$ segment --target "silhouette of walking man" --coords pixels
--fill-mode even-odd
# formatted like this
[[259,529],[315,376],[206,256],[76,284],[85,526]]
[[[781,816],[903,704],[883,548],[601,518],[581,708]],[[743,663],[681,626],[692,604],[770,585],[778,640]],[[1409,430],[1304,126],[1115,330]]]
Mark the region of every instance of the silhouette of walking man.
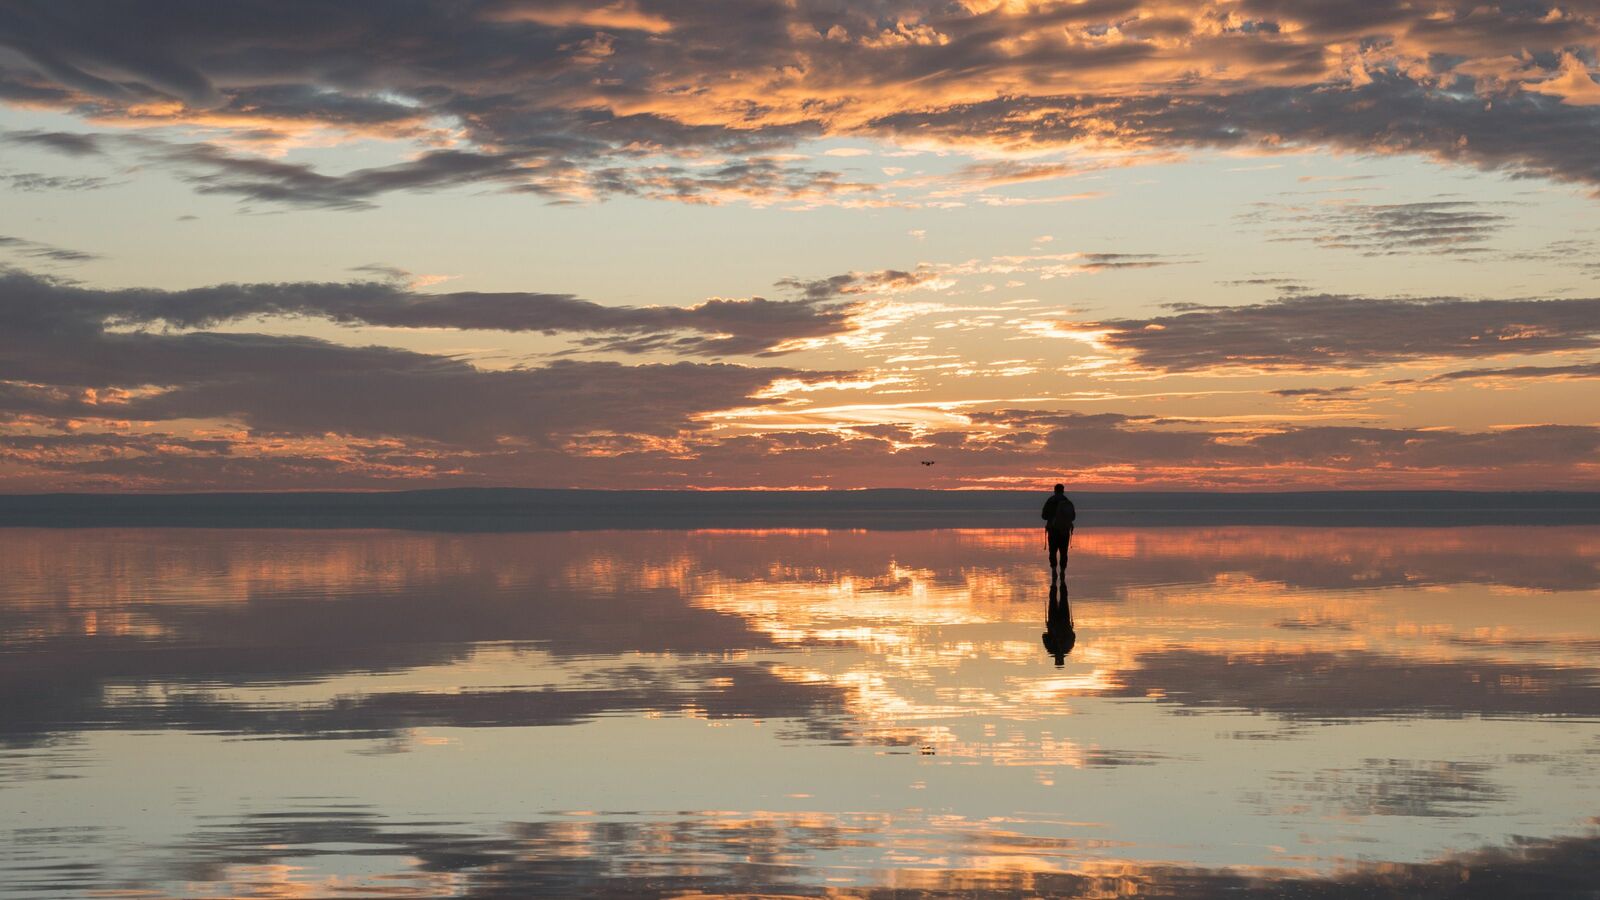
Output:
[[1046,629],[1042,636],[1043,643],[1048,653],[1052,654],[1056,667],[1064,666],[1065,658],[1073,650],[1076,640],[1075,628],[1072,618],[1065,584],[1059,586],[1053,582],[1050,587]]
[[1064,584],[1070,542],[1075,523],[1075,508],[1071,500],[1064,494],[1064,484],[1055,484],[1053,493],[1044,504],[1041,514],[1046,523],[1046,528],[1052,587],[1059,581]]

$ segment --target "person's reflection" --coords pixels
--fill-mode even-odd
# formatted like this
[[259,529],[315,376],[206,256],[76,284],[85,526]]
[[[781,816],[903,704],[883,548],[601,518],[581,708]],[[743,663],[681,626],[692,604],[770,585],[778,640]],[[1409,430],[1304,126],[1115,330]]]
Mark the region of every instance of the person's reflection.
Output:
[[1050,589],[1047,617],[1046,631],[1042,636],[1044,645],[1048,652],[1053,655],[1056,666],[1064,666],[1066,656],[1074,649],[1076,638],[1066,587],[1064,583],[1059,586],[1052,582]]

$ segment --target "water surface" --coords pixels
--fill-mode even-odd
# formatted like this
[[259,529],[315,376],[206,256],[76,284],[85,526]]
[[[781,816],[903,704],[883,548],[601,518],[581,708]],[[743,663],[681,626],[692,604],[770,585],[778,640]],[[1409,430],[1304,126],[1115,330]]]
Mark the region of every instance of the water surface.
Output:
[[1076,642],[1059,667],[1045,648],[1048,591],[1042,537],[1036,530],[712,530],[448,534],[370,531],[0,528],[0,876],[8,897],[571,896],[583,893],[938,893],[1403,895],[1471,883],[1498,897],[1577,892],[1600,861],[1600,609],[1600,527],[1350,529],[1241,527],[1086,529],[1075,542],[1067,591]]

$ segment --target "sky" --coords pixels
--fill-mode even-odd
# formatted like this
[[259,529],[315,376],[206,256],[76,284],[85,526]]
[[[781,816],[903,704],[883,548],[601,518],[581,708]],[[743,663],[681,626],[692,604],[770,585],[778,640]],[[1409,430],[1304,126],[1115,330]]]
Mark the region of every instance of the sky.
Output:
[[1076,489],[1600,489],[1600,58],[1600,3],[1334,2],[1311,0],[1021,2],[877,0],[102,3],[0,2],[0,492],[351,489],[486,486],[613,488],[1032,488],[1062,480]]

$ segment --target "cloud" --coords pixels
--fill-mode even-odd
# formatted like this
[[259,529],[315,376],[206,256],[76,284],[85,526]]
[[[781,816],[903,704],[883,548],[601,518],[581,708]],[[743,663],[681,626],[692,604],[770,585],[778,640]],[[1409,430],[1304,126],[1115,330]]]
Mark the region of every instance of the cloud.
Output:
[[526,174],[522,159],[514,154],[432,149],[406,162],[332,175],[317,172],[311,165],[238,155],[211,144],[166,144],[143,138],[137,142],[149,159],[184,169],[183,179],[195,187],[197,193],[231,195],[247,200],[298,206],[350,210],[373,209],[373,198],[394,191],[428,191],[459,185],[492,182],[505,184],[521,182]]
[[1133,365],[1168,372],[1199,372],[1230,369],[1273,370],[1361,369],[1406,360],[1488,357],[1587,349],[1600,346],[1600,299],[1544,300],[1383,299],[1328,295],[1284,297],[1272,302],[1225,307],[1203,306],[1183,307],[1171,314],[1142,319],[1120,319],[1062,324],[1075,332],[1096,333],[1103,345],[1126,354]]
[[525,150],[425,149],[403,161],[330,175],[309,164],[245,154],[215,143],[177,143],[146,135],[87,134],[101,147],[121,148],[143,163],[173,170],[198,193],[237,197],[242,201],[318,209],[357,211],[374,209],[382,195],[398,192],[422,193],[464,186],[480,186],[506,192],[536,195],[560,204],[624,195],[714,205],[733,201],[807,203],[832,202],[854,195],[867,196],[876,192],[875,185],[844,180],[839,172],[796,167],[781,159],[757,155],[712,166],[655,163],[614,166],[607,152],[571,160],[550,146]]
[[[1530,365],[1496,368],[1476,368],[1443,373],[1421,379],[1421,383],[1438,383],[1470,380],[1509,379],[1522,380],[1541,379],[1562,380],[1600,378],[1600,361],[1574,364],[1547,366]],[[1384,382],[1393,385],[1418,383],[1412,379]]]
[[[1593,426],[1527,426],[1480,431],[1419,428],[1285,424],[1214,425],[1111,413],[1083,414],[1046,411],[966,411],[971,429],[953,429],[808,431],[800,442],[784,432],[757,434],[710,433],[691,438],[679,452],[629,451],[603,461],[606,468],[665,486],[980,487],[1038,485],[1064,479],[1082,487],[1236,488],[1241,489],[1422,487],[1500,489],[1536,487],[1567,488],[1600,482],[1594,462],[1600,450],[1600,429]],[[919,464],[930,457],[939,463],[931,472]]]
[[938,272],[929,266],[912,271],[884,270],[869,273],[853,272],[820,279],[784,278],[777,282],[778,286],[796,290],[808,301],[823,301],[853,295],[908,290],[925,284],[938,278]]
[[[759,204],[778,202],[814,202],[827,200],[842,195],[875,193],[876,187],[870,184],[843,181],[840,172],[799,169],[773,158],[755,157],[705,170],[680,166],[612,167],[595,170],[581,183],[580,190],[603,196],[622,195],[705,204],[719,204],[734,200],[744,200]],[[553,190],[534,184],[527,189],[537,193],[561,193],[560,189]]]
[[93,134],[56,131],[25,130],[19,131],[0,132],[0,142],[15,143],[50,150],[67,156],[78,157],[97,155],[103,153],[99,137]]
[[[182,6],[136,11],[109,5],[22,6],[9,11],[1,34],[10,51],[0,71],[0,97],[13,104],[57,110],[107,127],[220,129],[231,146],[256,140],[283,147],[311,134],[407,141],[417,154],[405,162],[339,174],[200,145],[150,151],[184,172],[197,189],[263,202],[359,209],[387,192],[481,185],[572,201],[621,193],[666,199],[825,202],[875,190],[830,173],[778,162],[777,155],[805,140],[880,138],[953,147],[1171,154],[1188,148],[1277,149],[1308,147],[1415,155],[1516,174],[1600,185],[1600,166],[1592,152],[1600,127],[1586,52],[1600,32],[1595,12],[1584,7],[1378,4],[1357,15],[1310,3],[1143,3],[1127,0],[1048,5],[905,2],[846,5],[813,0],[739,7],[662,0],[597,4],[501,2],[472,7],[418,0],[399,15],[359,6],[293,10],[243,1],[198,17]],[[978,163],[961,178],[1001,185],[1075,174],[1048,161]],[[102,149],[100,139],[37,131],[16,139],[80,156]]]
[[[98,434],[120,422],[142,423],[139,440],[99,443],[87,436],[39,447],[24,442],[0,451],[30,485],[218,488],[251,485],[317,488],[385,484],[528,484],[531,471],[545,484],[598,487],[637,482],[659,487],[985,487],[1069,481],[1080,487],[1124,487],[1274,489],[1382,488],[1573,489],[1600,484],[1600,427],[1541,425],[1471,431],[1425,428],[1308,425],[1218,426],[1124,415],[1016,411],[970,412],[973,430],[929,430],[903,426],[751,433],[709,427],[706,413],[744,407],[773,380],[817,377],[782,369],[691,365],[630,367],[576,362],[506,374],[451,367],[439,374],[410,372],[398,365],[330,374],[303,357],[279,364],[274,356],[269,373],[235,372],[185,380],[150,396],[111,388],[11,386],[0,393],[4,411],[36,423],[70,422]],[[228,437],[231,446],[185,445],[179,426],[200,416],[255,429]],[[249,359],[253,355],[230,345],[219,353]],[[300,364],[306,374],[275,374]],[[930,457],[939,462],[932,472],[919,464]]]
[[1148,253],[1098,252],[1067,252],[1050,254],[1002,255],[943,267],[943,271],[953,275],[1031,273],[1043,280],[1109,271],[1153,268],[1176,265],[1192,264],[1195,259]]
[[1227,286],[1260,286],[1274,288],[1279,294],[1299,294],[1308,292],[1309,288],[1303,283],[1295,279],[1280,277],[1254,277],[1244,279],[1226,280],[1218,283]]
[[1441,429],[1324,425],[1216,426],[1113,413],[1085,414],[1020,410],[969,413],[975,423],[1003,426],[1008,431],[1036,435],[1038,442],[1018,450],[987,440],[969,441],[970,449],[947,460],[952,466],[971,467],[984,463],[985,454],[999,457],[982,474],[1030,471],[1030,462],[1077,473],[1136,473],[1131,483],[1143,483],[1137,474],[1188,477],[1241,478],[1240,484],[1283,485],[1293,471],[1324,473],[1328,484],[1348,487],[1371,486],[1393,477],[1425,479],[1430,471],[1451,482],[1475,479],[1496,481],[1520,469],[1550,471],[1589,467],[1600,450],[1600,428],[1589,426],[1522,426],[1475,433]]
[[82,191],[99,189],[110,185],[109,179],[95,176],[52,176],[34,172],[18,172],[0,175],[0,179],[5,180],[13,190],[32,192],[57,190]]
[[487,5],[483,15],[486,19],[505,22],[527,22],[563,28],[591,28],[611,30],[633,30],[655,33],[670,31],[672,24],[668,18],[643,10],[639,4],[630,0],[614,0],[608,3],[568,2],[561,0],[553,2],[517,2],[513,0],[500,0]]
[[1099,271],[1111,269],[1146,268],[1183,264],[1189,261],[1151,254],[1105,253],[1085,253],[1080,256],[1082,268],[1088,271]]
[[1560,62],[1559,75],[1529,84],[1528,90],[1561,98],[1563,102],[1575,105],[1600,105],[1600,83],[1596,82],[1585,63],[1574,53],[1562,53]]
[[[8,253],[26,258],[30,260],[57,263],[81,263],[103,258],[99,254],[57,246],[45,243],[7,235],[0,235],[0,253]],[[8,272],[5,267],[0,267],[0,279],[10,278],[14,273]]]
[[[97,290],[14,272],[0,274],[0,321],[36,324],[47,318],[80,330],[101,323],[122,327],[163,326],[183,329],[208,328],[253,317],[317,317],[343,324],[406,328],[442,328],[545,333],[621,333],[631,337],[606,340],[633,341],[685,355],[726,355],[772,353],[788,342],[841,335],[853,330],[851,303],[840,299],[915,285],[933,276],[904,272],[855,273],[813,282],[786,280],[779,285],[798,289],[803,296],[792,300],[715,298],[689,307],[613,307],[570,295],[526,292],[469,292],[423,293],[404,286],[410,275],[389,267],[364,267],[361,271],[382,276],[383,280],[340,283],[283,283],[227,284],[176,291],[143,289]],[[77,260],[94,256],[0,236],[0,249],[12,244],[24,255]]]
[[1250,219],[1272,224],[1273,240],[1309,242],[1326,249],[1352,250],[1368,257],[1423,253],[1462,255],[1486,252],[1488,239],[1508,226],[1510,217],[1489,211],[1486,204],[1460,200],[1439,200],[1422,202],[1376,205],[1331,201],[1308,207],[1258,203]]
[[1344,386],[1336,388],[1312,388],[1278,389],[1269,391],[1273,395],[1288,398],[1314,398],[1335,397],[1359,392],[1360,388],[1352,386]]
[[1575,238],[1546,242],[1536,249],[1526,249],[1502,253],[1500,258],[1516,261],[1529,261],[1543,263],[1552,263],[1573,267],[1590,274],[1600,273],[1600,261],[1595,258],[1595,241]]
[[[188,292],[92,290],[13,272],[0,275],[0,396],[18,404],[1,412],[121,421],[226,420],[265,433],[308,436],[396,437],[486,448],[508,439],[548,446],[565,434],[599,432],[668,436],[690,427],[699,413],[746,404],[775,379],[805,376],[796,370],[682,363],[639,366],[565,360],[540,368],[486,371],[456,359],[379,346],[350,346],[304,337],[198,331],[111,330],[153,324],[194,328],[248,315],[317,314],[340,320],[418,327],[590,328],[606,314],[597,305],[538,295],[462,295],[450,306],[390,284],[224,286]],[[624,320],[628,330],[707,318],[716,327],[770,327],[759,304],[746,313],[732,301],[679,312],[633,311],[645,319]]]
[[1269,390],[1269,394],[1291,400],[1301,404],[1317,406],[1323,409],[1335,409],[1360,408],[1367,397],[1365,389],[1357,386],[1342,386],[1330,388],[1294,388]]
[[1210,94],[1186,92],[1150,98],[1087,95],[1001,99],[887,114],[867,124],[882,135],[963,144],[998,142],[1016,148],[1064,148],[1094,144],[1101,135],[1114,135],[1117,144],[1133,150],[1192,148],[1281,150],[1299,147],[1327,147],[1355,152],[1404,153],[1516,175],[1600,185],[1600,165],[1582,146],[1600,136],[1600,109],[1562,107],[1541,97],[1514,95],[1484,102],[1476,98],[1471,83],[1427,83],[1399,73],[1382,73],[1363,85],[1278,86]]
[[[28,484],[164,487],[246,485],[321,487],[393,483],[526,483],[530,471],[553,483],[599,486],[637,479],[660,486],[970,486],[1059,477],[1063,469],[1101,485],[1418,487],[1473,483],[1484,488],[1594,484],[1600,431],[1590,426],[1527,425],[1479,431],[1293,423],[1218,424],[1112,413],[995,409],[969,403],[960,415],[910,405],[880,414],[814,415],[796,393],[889,383],[893,373],[834,373],[792,368],[680,363],[635,366],[569,359],[538,367],[486,370],[456,358],[395,348],[215,329],[260,317],[315,317],[354,326],[499,330],[567,335],[576,350],[683,355],[769,355],[820,340],[848,339],[894,292],[918,288],[945,274],[939,266],[779,281],[793,299],[714,299],[689,307],[609,307],[561,293],[422,292],[406,286],[398,270],[368,269],[386,280],[343,283],[225,284],[179,291],[90,288],[13,271],[0,276],[0,415],[15,429],[62,439],[16,443],[0,451]],[[1185,372],[1227,368],[1354,368],[1396,359],[1572,349],[1594,342],[1596,301],[1381,301],[1317,296],[1242,307],[1195,307],[1153,320],[1118,320],[1078,326],[1141,365]],[[1124,254],[1070,254],[1073,266],[1143,266],[1164,260]],[[1323,403],[1357,395],[1342,388],[1280,388],[1278,396]],[[780,405],[797,427],[773,428],[762,412]],[[939,456],[937,472],[919,465],[931,450]],[[1479,350],[1474,329],[1498,346]]]
[[[624,366],[618,363],[559,361],[543,368],[492,372],[427,356],[377,348],[335,349],[338,345],[286,344],[253,336],[242,339],[179,336],[168,350],[191,360],[211,354],[221,367],[223,359],[244,357],[246,365],[223,369],[224,377],[153,380],[173,387],[154,397],[128,402],[120,416],[139,420],[218,419],[238,421],[264,433],[410,437],[459,445],[491,445],[508,437],[546,443],[564,434],[597,431],[668,437],[690,426],[696,414],[740,404],[778,377],[794,377],[793,370],[681,363],[666,365]],[[198,343],[208,344],[199,354],[191,352]]]

